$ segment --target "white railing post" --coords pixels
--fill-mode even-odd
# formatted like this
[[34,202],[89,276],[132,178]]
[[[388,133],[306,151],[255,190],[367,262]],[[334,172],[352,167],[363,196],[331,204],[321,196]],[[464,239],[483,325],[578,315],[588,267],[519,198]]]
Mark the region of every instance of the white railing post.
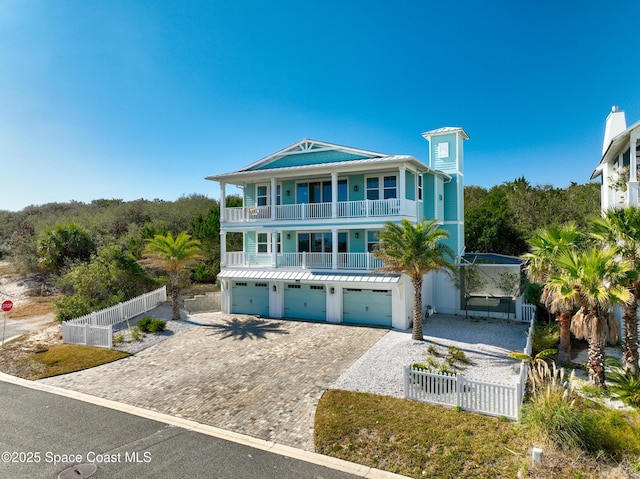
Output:
[[459,373],[456,373],[455,377],[456,393],[456,406],[461,407],[462,403],[461,401],[462,377]]
[[301,267],[304,269],[306,269],[306,252],[303,251],[302,254],[302,263]]

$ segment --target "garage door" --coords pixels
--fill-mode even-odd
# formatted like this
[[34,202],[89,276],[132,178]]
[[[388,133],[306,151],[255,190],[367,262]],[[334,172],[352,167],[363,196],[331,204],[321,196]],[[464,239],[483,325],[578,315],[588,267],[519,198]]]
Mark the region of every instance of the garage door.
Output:
[[291,318],[317,320],[326,321],[326,289],[323,285],[295,284],[286,284],[284,292],[284,318]]
[[269,316],[269,292],[268,283],[252,282],[233,282],[232,289],[232,304],[231,313],[246,314]]
[[343,291],[343,322],[377,325],[392,326],[392,294],[390,290],[374,290],[345,288]]

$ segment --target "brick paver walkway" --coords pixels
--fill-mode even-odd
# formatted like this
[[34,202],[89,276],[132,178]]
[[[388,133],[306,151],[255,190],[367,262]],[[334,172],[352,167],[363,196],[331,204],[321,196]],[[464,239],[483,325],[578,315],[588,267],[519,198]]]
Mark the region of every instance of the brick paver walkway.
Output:
[[45,379],[41,382],[149,409],[302,449],[313,451],[313,424],[315,408],[321,396],[340,374],[387,332],[383,329],[329,324],[254,318],[250,316],[211,313],[191,315],[190,319],[204,325],[173,337],[123,360],[71,374]]

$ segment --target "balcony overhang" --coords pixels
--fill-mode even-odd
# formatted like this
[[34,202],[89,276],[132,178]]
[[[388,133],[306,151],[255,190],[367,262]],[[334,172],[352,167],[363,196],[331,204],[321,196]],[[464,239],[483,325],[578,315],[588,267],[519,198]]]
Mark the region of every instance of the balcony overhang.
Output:
[[400,275],[390,274],[336,274],[318,273],[306,271],[249,270],[241,269],[224,269],[218,274],[218,278],[234,280],[238,279],[247,280],[278,281],[295,281],[325,283],[333,282],[337,283],[342,282],[376,284],[397,284],[400,280]]

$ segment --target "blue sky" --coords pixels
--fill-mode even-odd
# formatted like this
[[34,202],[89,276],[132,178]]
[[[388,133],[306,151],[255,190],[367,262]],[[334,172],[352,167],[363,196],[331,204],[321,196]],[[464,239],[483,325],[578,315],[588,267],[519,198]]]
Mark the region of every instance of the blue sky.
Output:
[[635,21],[640,15],[640,3],[634,0],[601,2],[528,0],[435,2],[427,0],[363,1],[166,1],[0,0],[0,209],[19,210],[27,205],[104,198],[174,200],[184,194],[199,193],[218,198],[218,184],[204,180],[205,176],[232,171],[306,137],[391,154],[410,154],[428,163],[427,144],[420,133],[443,126],[462,126],[471,138],[465,145],[465,184],[488,187],[524,176],[533,184],[586,183],[600,158],[605,119],[613,104],[626,111],[628,126],[640,119],[640,78]]

